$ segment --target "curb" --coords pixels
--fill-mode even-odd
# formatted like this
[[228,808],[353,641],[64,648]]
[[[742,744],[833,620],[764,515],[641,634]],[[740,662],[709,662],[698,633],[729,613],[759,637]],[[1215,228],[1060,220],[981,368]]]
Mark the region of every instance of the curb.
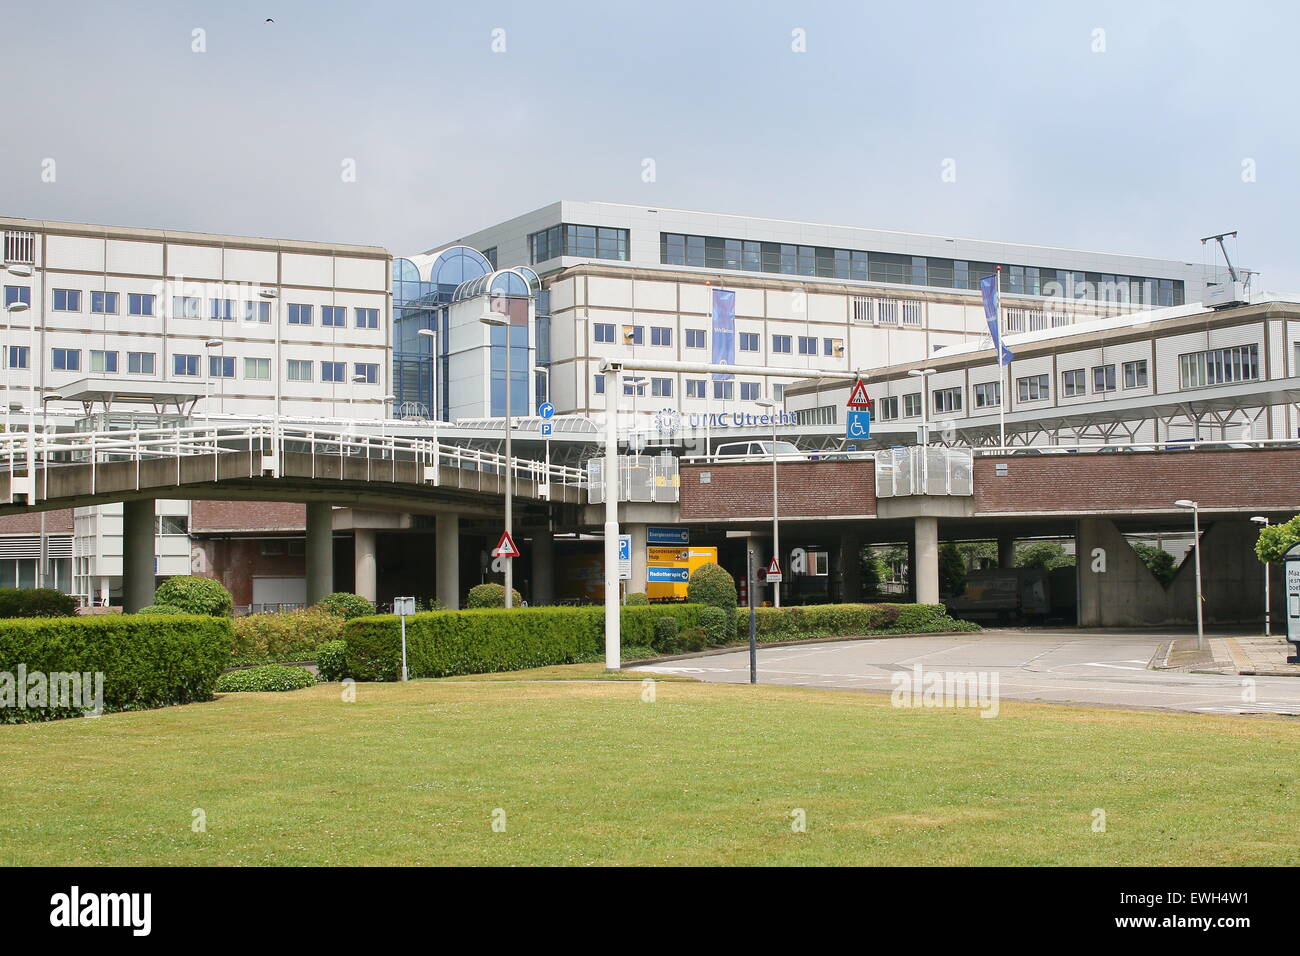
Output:
[[[899,639],[922,637],[952,636],[978,634],[978,631],[936,631],[887,634],[876,634],[813,638],[776,642],[758,642],[758,649],[866,640]],[[626,661],[621,662],[620,669],[647,664],[711,657],[747,649],[748,641],[722,646],[698,652]]]

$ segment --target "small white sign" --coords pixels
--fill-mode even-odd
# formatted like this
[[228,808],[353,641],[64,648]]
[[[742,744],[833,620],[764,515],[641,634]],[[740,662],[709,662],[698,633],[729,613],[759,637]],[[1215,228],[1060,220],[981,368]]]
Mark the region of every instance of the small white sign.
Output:
[[619,580],[630,580],[631,576],[631,534],[619,534],[619,541],[618,562],[619,570]]
[[414,596],[394,597],[393,608],[394,615],[402,616],[410,616],[416,614],[416,600]]

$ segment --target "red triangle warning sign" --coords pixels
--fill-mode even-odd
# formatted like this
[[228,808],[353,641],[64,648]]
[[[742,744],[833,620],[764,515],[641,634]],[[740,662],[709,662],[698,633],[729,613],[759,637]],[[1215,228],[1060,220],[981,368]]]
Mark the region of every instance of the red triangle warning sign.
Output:
[[846,405],[852,408],[869,408],[871,403],[864,380],[858,378],[855,382]]
[[778,558],[774,555],[768,566],[767,571],[768,576],[776,575],[780,576],[782,572],[780,567]]
[[492,557],[516,558],[522,555],[509,532],[504,530],[497,547],[492,552]]

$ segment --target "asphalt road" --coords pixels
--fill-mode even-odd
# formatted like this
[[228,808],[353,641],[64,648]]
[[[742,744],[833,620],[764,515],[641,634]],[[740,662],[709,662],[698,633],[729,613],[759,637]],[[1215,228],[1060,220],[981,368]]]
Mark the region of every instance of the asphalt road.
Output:
[[[974,635],[880,639],[758,648],[758,680],[763,683],[843,690],[894,691],[896,672],[915,674],[915,665],[921,665],[923,675],[977,672],[997,676],[999,699],[1051,702],[1219,714],[1280,714],[1300,716],[1300,678],[1219,676],[1147,669],[1150,661],[1176,634],[1075,632],[1044,629],[1023,631],[988,630]],[[709,682],[745,683],[749,680],[748,650],[645,666],[636,670],[686,675]]]

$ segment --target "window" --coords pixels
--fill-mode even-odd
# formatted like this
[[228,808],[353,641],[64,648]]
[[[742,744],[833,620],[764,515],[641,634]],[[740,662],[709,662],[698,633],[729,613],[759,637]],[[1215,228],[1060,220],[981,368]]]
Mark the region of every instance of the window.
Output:
[[1000,398],[1000,382],[976,384],[973,388],[974,403],[976,408],[999,407],[1001,403]]
[[1072,397],[1086,394],[1085,373],[1083,369],[1075,369],[1062,372],[1062,397]]
[[95,314],[118,314],[118,292],[101,292],[91,292],[90,296],[91,312]]
[[757,333],[740,332],[738,336],[738,347],[740,351],[746,351],[757,352],[760,348],[760,335]]
[[188,533],[188,517],[183,515],[159,515],[156,520],[155,530],[158,535],[184,535]]
[[243,321],[249,323],[270,323],[270,303],[263,301],[244,301],[243,306]]
[[1188,388],[1255,379],[1259,378],[1258,345],[1253,344],[1179,355],[1181,387]]
[[706,331],[698,329],[685,329],[685,344],[687,348],[698,348],[702,349],[707,347]]
[[52,310],[57,311],[77,312],[81,311],[81,294],[79,290],[53,289]]
[[899,401],[897,396],[889,396],[880,398],[876,400],[876,410],[880,420],[885,421],[893,420],[898,418]]
[[714,381],[713,386],[713,399],[730,400],[734,397],[734,381]]
[[702,399],[706,398],[706,380],[702,379],[686,379],[686,393],[688,398],[695,398]]
[[652,386],[652,395],[656,397],[671,397],[673,393],[673,382],[671,378],[652,378],[651,382]]
[[844,356],[844,343],[843,339],[831,338],[824,338],[823,343],[824,355],[838,358]]
[[[200,315],[200,300],[196,297],[174,296],[172,302],[172,317],[178,319],[198,319]],[[140,314],[133,311],[132,314]]]
[[594,390],[595,394],[604,394],[605,390],[605,377],[603,374],[597,373],[594,378]]
[[672,329],[668,327],[651,327],[651,344],[657,346],[672,346]]
[[623,385],[623,394],[626,396],[632,396],[643,397],[645,394],[645,382],[634,383],[625,381]]
[[375,363],[354,363],[354,377],[359,377],[364,379],[365,384],[378,384],[379,378],[379,365]]
[[1093,390],[1096,394],[1115,390],[1116,382],[1115,365],[1111,364],[1092,368],[1093,380]]
[[937,390],[932,394],[934,410],[937,413],[950,413],[961,412],[963,405],[963,394],[960,386]]
[[1049,377],[1046,373],[1041,375],[1021,377],[1017,380],[1019,401],[1024,402],[1047,400],[1050,396],[1050,388]]
[[254,358],[246,357],[244,360],[244,378],[248,380],[270,380],[270,358]]
[[211,299],[209,313],[211,320],[226,321],[230,321],[234,319],[235,315],[235,304],[234,300],[228,299]]
[[143,352],[128,352],[128,359],[127,372],[133,374],[155,374],[155,353]]
[[596,323],[594,326],[594,341],[598,343],[614,343],[614,328],[613,324],[603,323]]
[[5,286],[5,293],[4,304],[7,306],[19,301],[30,306],[30,288],[23,286]]
[[569,224],[561,224],[532,234],[528,237],[531,263],[535,264],[561,256],[622,260],[628,260],[628,229]]
[[623,328],[623,344],[628,345],[640,346],[644,344],[644,327],[635,325],[629,326],[624,325]]
[[116,373],[118,369],[118,353],[114,351],[91,350],[90,355],[90,371],[94,373]]
[[[155,296],[151,294],[128,293],[128,314],[132,315],[152,317],[155,313]],[[193,317],[197,317],[197,311]]]
[[488,260],[493,270],[497,270],[497,247],[493,246],[481,251],[484,258]]
[[379,310],[375,308],[355,308],[354,310],[356,327],[366,329],[378,329],[379,323]]
[[346,323],[346,308],[337,306],[321,306],[321,325],[324,327],[345,327]]
[[312,324],[312,306],[304,304],[296,304],[292,303],[288,305],[287,316],[287,321],[289,325],[301,325],[308,326]]
[[342,383],[346,381],[346,363],[334,361],[321,361],[321,383]]
[[740,399],[747,401],[756,401],[762,399],[761,388],[761,384],[757,382],[742,382],[740,385]]
[[817,341],[816,337],[799,336],[798,339],[798,353],[801,355],[817,355]]
[[786,384],[782,383],[774,383],[772,386],[773,398],[773,402],[778,403],[783,403]]
[[287,361],[287,373],[286,377],[288,381],[303,382],[310,382],[313,380],[312,375],[312,362],[307,360],[293,360],[291,359]]
[[215,378],[234,378],[235,374],[235,357],[209,355],[209,376]]
[[786,354],[790,353],[792,348],[792,337],[788,335],[773,335],[772,340],[772,353]]
[[28,346],[10,346],[7,351],[7,364],[9,368],[20,369],[27,369],[29,365],[30,354]]
[[53,348],[52,353],[52,370],[80,371],[80,349]]
[[1123,365],[1124,389],[1147,387],[1148,383],[1148,364],[1146,359],[1126,362]]
[[199,376],[199,355],[195,354],[175,354],[173,357],[173,367],[174,375],[179,376]]

